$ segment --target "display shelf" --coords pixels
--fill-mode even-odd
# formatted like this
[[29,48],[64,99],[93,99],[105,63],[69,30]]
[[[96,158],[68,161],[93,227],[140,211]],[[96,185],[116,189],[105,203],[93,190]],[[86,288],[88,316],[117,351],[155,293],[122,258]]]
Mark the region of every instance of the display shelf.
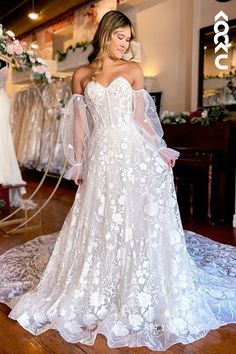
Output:
[[77,48],[75,51],[69,50],[65,59],[66,60],[60,61],[62,62],[57,61],[57,72],[71,72],[80,67],[84,65],[88,64],[88,55],[91,53],[92,49],[92,45],[88,45],[86,49],[82,48]]
[[[31,72],[29,71],[25,73],[25,72],[16,71],[12,71],[12,84],[27,84],[31,82],[30,78]],[[57,64],[55,60],[45,60],[45,61],[47,64],[48,68],[51,73],[52,77],[63,77],[67,75],[57,72]]]

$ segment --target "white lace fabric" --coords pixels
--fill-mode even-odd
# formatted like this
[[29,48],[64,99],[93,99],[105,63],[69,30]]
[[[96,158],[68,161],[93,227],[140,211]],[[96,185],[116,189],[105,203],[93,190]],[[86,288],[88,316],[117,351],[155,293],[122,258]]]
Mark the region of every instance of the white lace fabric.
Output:
[[[66,173],[64,177],[68,179],[76,179],[84,177],[83,171],[83,166],[90,136],[93,130],[121,127],[131,130],[139,131],[141,136],[150,144],[151,143],[155,146],[160,155],[165,161],[170,157],[175,159],[179,156],[178,152],[167,147],[163,137],[163,132],[159,118],[157,114],[155,105],[153,100],[146,90],[132,90],[128,81],[124,77],[119,77],[112,81],[108,87],[104,87],[98,83],[92,81],[88,85],[85,91],[85,95],[74,94],[68,103],[62,123],[61,127],[62,135],[62,139],[65,155],[71,167]],[[98,95],[94,101],[87,92],[95,90],[96,94],[98,87],[98,92],[102,90],[103,95]],[[115,90],[119,89],[118,94],[111,94],[114,86]],[[88,106],[85,104],[88,100]]]
[[[176,342],[189,343],[202,337],[210,330],[227,323],[236,322],[236,281],[235,274],[236,252],[234,247],[219,244],[194,234],[183,232],[173,181],[172,170],[158,152],[162,145],[162,137],[150,120],[147,128],[139,118],[134,119],[134,92],[126,79],[118,78],[106,88],[95,82],[88,83],[84,98],[74,98],[73,102],[86,105],[93,120],[93,129],[89,129],[90,123],[83,121],[83,141],[78,154],[73,145],[72,162],[82,156],[82,172],[84,180],[76,195],[74,203],[59,234],[42,237],[5,253],[0,258],[0,269],[4,269],[0,277],[0,300],[8,304],[12,309],[9,316],[33,334],[39,334],[51,328],[58,330],[64,339],[72,343],[79,342],[92,346],[98,333],[105,334],[110,348],[126,346],[132,347],[146,346],[153,350],[164,351]],[[218,253],[227,258],[230,268],[217,262]],[[25,262],[21,262],[20,254],[25,255]],[[70,135],[71,142],[75,136]]]
[[[15,151],[9,119],[11,109],[10,105],[10,101],[5,89],[6,80],[7,80],[8,67],[7,66],[0,69],[0,184],[7,185],[24,185],[25,183],[22,178],[20,170],[16,156]],[[10,188],[9,192],[10,206],[22,206],[22,196],[27,192],[23,186],[18,188]]]

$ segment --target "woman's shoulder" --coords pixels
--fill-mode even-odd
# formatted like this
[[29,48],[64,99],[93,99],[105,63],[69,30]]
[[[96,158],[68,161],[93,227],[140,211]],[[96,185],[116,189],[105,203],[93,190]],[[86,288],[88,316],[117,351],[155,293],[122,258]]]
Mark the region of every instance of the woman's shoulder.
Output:
[[131,79],[132,83],[133,81],[132,87],[135,89],[142,89],[144,86],[144,77],[142,68],[140,67],[138,63],[132,62],[127,62],[126,67],[126,71]]
[[73,74],[72,79],[81,80],[83,80],[84,77],[87,76],[91,69],[90,70],[90,65],[88,64],[86,65],[84,65],[78,68]]
[[125,63],[125,71],[130,74],[128,75],[139,80],[142,80],[144,76],[143,74],[143,70],[142,69],[138,63],[129,61]]
[[138,73],[142,74],[143,73],[142,69],[138,63],[130,61],[126,61],[125,64],[125,65],[127,69],[135,72]]
[[75,93],[82,94],[83,92],[83,83],[90,74],[90,72],[91,70],[89,65],[84,65],[79,68],[73,73],[72,80],[72,92]]

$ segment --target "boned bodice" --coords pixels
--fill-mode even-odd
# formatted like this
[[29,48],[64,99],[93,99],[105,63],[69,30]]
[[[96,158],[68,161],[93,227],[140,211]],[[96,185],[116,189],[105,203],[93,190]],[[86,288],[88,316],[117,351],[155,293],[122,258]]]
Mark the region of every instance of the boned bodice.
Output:
[[111,82],[107,87],[105,87],[99,83],[94,81],[89,82],[86,87],[85,92],[85,100],[91,114],[93,118],[94,124],[94,128],[101,128],[109,126],[118,126],[116,127],[127,125],[131,118],[132,110],[132,99],[133,91],[131,86],[127,79],[123,77],[118,77]]

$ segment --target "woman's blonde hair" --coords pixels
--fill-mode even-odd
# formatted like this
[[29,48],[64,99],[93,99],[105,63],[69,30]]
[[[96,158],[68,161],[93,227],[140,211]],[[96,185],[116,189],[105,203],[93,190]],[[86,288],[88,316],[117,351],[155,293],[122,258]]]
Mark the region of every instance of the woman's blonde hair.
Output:
[[93,46],[93,52],[89,55],[88,59],[90,63],[94,63],[95,70],[92,74],[92,80],[98,72],[102,70],[105,56],[108,54],[109,47],[112,35],[118,28],[130,27],[131,31],[131,41],[134,37],[134,30],[131,22],[128,17],[119,11],[109,11],[104,15],[99,23],[98,27],[94,36],[92,44]]

